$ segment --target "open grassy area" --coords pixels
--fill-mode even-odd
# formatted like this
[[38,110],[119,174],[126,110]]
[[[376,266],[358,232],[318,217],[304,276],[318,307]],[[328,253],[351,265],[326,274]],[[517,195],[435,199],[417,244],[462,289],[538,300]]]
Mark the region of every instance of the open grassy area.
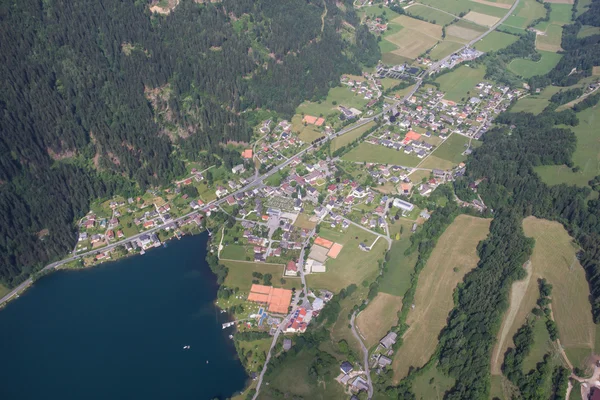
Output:
[[[434,152],[434,154],[429,156],[425,159],[423,161],[419,166],[419,168],[436,169],[441,169],[446,170],[451,168],[457,164],[450,161],[437,157]],[[420,175],[418,171],[410,175],[411,177],[416,174],[418,176]],[[426,173],[421,176],[429,176],[429,171]]]
[[300,287],[300,281],[297,279],[288,279],[286,276],[286,283],[282,285],[279,280],[283,275],[283,265],[237,261],[222,260],[221,263],[229,269],[228,274],[224,282],[225,286],[234,288],[237,287],[243,292],[247,293],[250,289],[253,280],[252,273],[256,271],[265,274],[272,274],[272,285],[275,287],[281,287],[290,289],[293,287]]
[[518,40],[517,36],[508,34],[502,32],[494,31],[489,34],[483,39],[477,42],[474,46],[476,49],[484,52],[497,51],[506,47]]
[[543,318],[538,318],[535,322],[533,331],[534,333],[534,342],[528,355],[524,360],[523,365],[523,371],[526,372],[535,367],[538,362],[542,361],[545,354],[553,351],[553,345],[551,340]]
[[507,10],[506,9],[476,2],[469,0],[419,0],[419,3],[426,4],[458,16],[461,13],[467,13],[469,10],[497,17],[501,17],[506,14]]
[[464,65],[451,72],[440,76],[436,80],[440,85],[440,90],[446,93],[445,94],[444,98],[458,102],[467,97],[467,92],[472,91],[477,84],[482,81],[485,74],[485,67],[472,68]]
[[[369,100],[365,100],[363,96],[351,91],[349,87],[344,85],[330,89],[326,99],[320,102],[314,102],[306,101],[299,105],[296,111],[297,115],[303,112],[308,115],[317,116],[323,115],[325,117],[330,114],[338,111],[338,106],[342,105],[346,107],[353,107],[358,109],[362,109],[367,104]],[[333,102],[337,102],[334,106]]]
[[222,249],[220,256],[222,259],[237,260],[245,261],[248,254],[248,248],[252,249],[252,246],[246,246],[233,244],[229,244]]
[[600,27],[597,27],[584,25],[579,31],[577,36],[578,38],[582,38],[594,35],[600,34]]
[[418,376],[414,379],[412,389],[417,399],[438,400],[442,400],[446,391],[453,387],[455,380],[442,372],[435,366],[434,366],[424,373]]
[[544,51],[556,52],[562,50],[561,46],[562,30],[562,26],[551,24],[546,27],[545,31],[545,35],[536,35],[536,49]]
[[[588,299],[589,290],[584,271],[574,255],[578,249],[573,243],[572,239],[560,223],[529,217],[524,220],[523,225],[525,235],[536,240],[535,246],[531,259],[531,272],[524,288],[517,289],[523,292],[513,317],[509,320],[504,319],[499,334],[505,333],[505,339],[500,338],[498,348],[493,351],[500,355],[496,365],[501,365],[506,350],[509,346],[513,346],[512,338],[517,330],[523,325],[536,303],[539,296],[538,279],[543,277],[553,286],[552,297],[552,307],[557,325],[562,346],[567,350],[573,348],[594,350],[595,345],[596,327],[592,320],[591,307]],[[511,293],[511,303],[513,299],[513,293]],[[516,291],[513,285],[512,292]]]
[[520,1],[515,10],[507,20],[502,24],[505,25],[524,29],[533,21],[546,15],[545,9],[543,5],[535,0],[520,0]]
[[577,138],[577,146],[573,156],[573,160],[575,165],[582,169],[578,172],[573,172],[572,169],[565,166],[544,166],[536,167],[535,171],[539,174],[543,181],[551,185],[565,183],[580,186],[586,186],[593,177],[600,174],[600,142],[598,139],[598,123],[600,123],[600,106],[596,106],[583,111],[577,114],[580,121],[579,125],[575,127],[569,127],[575,134]]
[[294,225],[299,227],[302,228],[308,229],[312,229],[316,226],[316,222],[311,222],[310,220],[310,216],[306,214],[302,213],[300,213],[296,219],[294,223]]
[[445,40],[445,41],[437,44],[429,53],[429,57],[434,60],[439,60],[455,52],[460,49],[463,45],[460,43]]
[[411,166],[416,166],[421,161],[417,156],[410,154],[411,155],[406,154],[402,151],[398,151],[378,145],[367,143],[362,143],[343,156],[342,159],[347,161],[370,162],[394,165]]
[[515,59],[509,64],[508,69],[518,75],[524,78],[529,78],[538,75],[545,75],[556,66],[562,57],[562,55],[551,52],[540,50],[541,58],[539,61],[535,62],[531,60],[522,59],[522,58]]
[[431,23],[441,25],[446,25],[451,23],[455,18],[455,17],[446,13],[423,6],[416,3],[405,9],[409,14],[415,16],[420,17]]
[[378,272],[378,260],[383,258],[384,253],[387,248],[387,243],[384,239],[379,239],[374,247],[371,251],[367,252],[360,250],[358,246],[360,242],[371,244],[375,241],[376,236],[351,224],[344,232],[327,228],[321,228],[319,235],[327,239],[341,244],[344,246],[337,259],[330,259],[326,262],[327,272],[311,274],[306,277],[307,283],[311,288],[322,288],[337,292],[342,289],[353,283],[360,285],[364,280],[373,281]]
[[394,372],[394,380],[398,381],[406,375],[410,366],[421,367],[428,361],[437,346],[439,333],[446,324],[448,314],[454,306],[453,293],[458,283],[462,282],[464,276],[476,266],[478,261],[477,244],[487,236],[491,220],[460,214],[441,236],[426,265],[421,272],[414,299],[414,308],[409,312],[407,320],[409,328],[403,337],[404,343],[394,356],[393,366]]
[[342,135],[337,137],[331,141],[331,151],[334,151],[352,142],[360,137],[364,133],[368,130],[375,126],[375,122],[371,122],[357,128]]
[[357,327],[364,339],[365,345],[369,348],[377,344],[380,339],[385,336],[391,327],[397,323],[397,314],[402,306],[402,298],[399,296],[395,296],[385,293],[380,292],[358,316],[356,320]]
[[402,28],[395,32],[390,34],[386,32],[382,41],[387,41],[393,44],[397,48],[394,50],[387,50],[394,54],[410,59],[414,59],[435,45],[438,41],[442,40],[442,27],[431,23],[411,18],[405,15],[401,15],[391,22]]
[[[412,222],[403,220],[399,220],[392,226],[391,230],[397,225],[403,225],[403,232],[399,241],[394,241],[390,250],[389,257],[387,264],[388,269],[379,286],[379,291],[393,295],[403,296],[410,285],[410,276],[414,269],[417,259],[417,253],[415,252],[408,256],[403,254],[410,245],[409,237],[411,233]],[[393,237],[396,233],[390,233]]]
[[548,106],[550,97],[561,90],[565,89],[560,87],[554,86],[547,86],[541,93],[537,94],[533,94],[525,97],[517,101],[517,103],[511,108],[511,112],[528,112],[536,115],[542,112],[544,108]]
[[10,291],[10,289],[5,286],[1,284],[0,285],[0,297],[2,297],[9,293]]
[[[467,148],[469,142],[469,138],[458,134],[453,134],[445,140],[433,153],[432,155],[441,159],[449,161],[455,165],[465,160],[467,156],[461,155]],[[474,140],[472,144],[478,143],[478,144],[482,142],[480,142]]]
[[296,132],[301,140],[306,143],[310,143],[314,140],[325,135],[315,126],[308,124],[305,125],[302,121],[302,116],[296,113],[291,120],[293,132]]

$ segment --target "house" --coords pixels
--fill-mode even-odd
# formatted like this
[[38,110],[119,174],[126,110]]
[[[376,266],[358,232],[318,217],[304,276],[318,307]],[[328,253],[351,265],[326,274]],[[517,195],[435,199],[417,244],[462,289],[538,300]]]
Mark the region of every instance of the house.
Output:
[[363,378],[359,376],[351,384],[354,389],[358,391],[368,391],[369,389],[369,387],[367,383]]
[[87,240],[88,236],[87,232],[82,232],[80,233],[79,234],[78,241],[82,241]]
[[292,344],[292,340],[288,338],[285,338],[283,342],[283,347],[284,351],[287,351],[291,349]]
[[147,229],[148,228],[150,228],[154,226],[155,225],[154,220],[148,220],[150,221],[145,221],[143,225],[143,227]]
[[292,260],[287,263],[285,270],[285,275],[290,276],[297,276],[298,272],[298,267],[295,261]]
[[232,173],[236,174],[245,172],[245,168],[243,164],[241,164],[234,166],[232,169]]
[[381,368],[385,368],[387,366],[391,365],[392,361],[391,359],[385,356],[381,355],[378,360],[378,364]]
[[222,197],[228,194],[228,190],[225,188],[221,186],[218,186],[216,191],[215,193],[218,198]]
[[410,212],[414,209],[414,205],[398,198],[393,199],[393,205],[394,207],[402,209],[403,211]]
[[90,240],[92,244],[99,242],[101,239],[102,241],[102,235],[98,234],[95,234],[91,236]]
[[350,373],[353,369],[353,368],[352,364],[347,361],[345,361],[341,363],[340,368],[341,372],[346,375]]
[[387,333],[385,337],[383,337],[380,341],[380,345],[386,349],[391,349],[394,344],[396,343],[397,338],[397,334],[391,331]]
[[117,237],[119,238],[123,238],[124,236],[124,234],[122,230],[118,230],[117,233]]

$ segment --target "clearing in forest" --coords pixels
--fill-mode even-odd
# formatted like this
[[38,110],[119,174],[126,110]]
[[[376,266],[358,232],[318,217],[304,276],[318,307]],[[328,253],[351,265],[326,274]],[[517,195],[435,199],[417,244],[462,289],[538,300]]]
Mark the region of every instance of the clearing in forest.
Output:
[[358,330],[364,339],[365,345],[369,348],[377,344],[380,339],[385,336],[391,327],[397,323],[397,314],[402,306],[402,297],[381,292],[369,303],[368,307],[359,314],[356,320]]
[[[553,286],[552,295],[552,308],[555,320],[558,326],[560,342],[567,353],[570,349],[587,350],[588,354],[594,351],[596,327],[592,320],[591,307],[588,299],[589,289],[585,274],[575,255],[579,249],[573,242],[572,238],[560,223],[529,217],[523,221],[524,234],[535,239],[535,245],[531,259],[531,277],[514,318],[504,318],[503,325],[499,331],[498,345],[502,341],[502,346],[494,350],[494,355],[498,351],[499,357],[493,359],[497,365],[492,365],[492,371],[498,371],[507,348],[514,346],[512,339],[517,330],[524,324],[528,315],[534,307],[539,296],[538,280],[543,277]],[[503,340],[500,336],[504,332],[507,339]],[[514,312],[512,303],[508,313]],[[505,323],[511,327],[504,327]]]
[[395,355],[393,363],[394,377],[395,383],[405,376],[411,366],[420,367],[427,362],[435,350],[438,342],[438,335],[446,324],[448,315],[454,306],[453,293],[458,283],[463,281],[464,276],[476,266],[478,261],[477,246],[480,241],[485,239],[488,233],[491,220],[461,214],[446,230],[439,239],[426,265],[420,273],[419,280],[414,299],[414,308],[409,312],[407,320],[409,328],[403,337],[404,342]]

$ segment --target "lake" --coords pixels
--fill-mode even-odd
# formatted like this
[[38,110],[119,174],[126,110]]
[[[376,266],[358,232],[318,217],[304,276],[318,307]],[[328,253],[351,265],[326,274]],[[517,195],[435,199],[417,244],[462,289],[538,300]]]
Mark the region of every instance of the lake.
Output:
[[[56,272],[39,280],[18,299],[11,302],[0,312],[0,363],[2,371],[0,399],[103,399],[190,399],[199,400],[230,396],[244,389],[247,376],[235,353],[233,342],[228,337],[232,329],[222,330],[220,325],[228,319],[213,304],[217,290],[215,279],[205,260],[208,235],[204,233],[168,242],[167,248],[154,249],[142,255],[84,270]],[[188,351],[182,348],[186,345],[192,346]]]

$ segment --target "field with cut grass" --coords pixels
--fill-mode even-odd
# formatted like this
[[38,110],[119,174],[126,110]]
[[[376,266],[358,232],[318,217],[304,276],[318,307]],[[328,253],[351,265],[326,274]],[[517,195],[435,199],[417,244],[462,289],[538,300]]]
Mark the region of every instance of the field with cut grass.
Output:
[[464,18],[477,24],[484,26],[491,27],[497,23],[501,18],[473,11],[471,11],[466,14]]
[[508,69],[518,75],[527,79],[533,76],[546,74],[556,66],[562,57],[562,55],[547,51],[539,50],[542,58],[536,62],[520,58],[519,59],[515,59],[509,64]]
[[537,94],[533,94],[525,97],[517,101],[517,103],[511,108],[511,112],[527,112],[532,113],[537,115],[542,112],[544,108],[548,106],[551,96],[564,88],[562,88],[555,86],[547,86],[541,93]]
[[535,0],[520,0],[520,1],[515,10],[506,20],[503,25],[516,27],[523,29],[527,27],[531,22],[546,15],[545,9],[543,5]]
[[399,296],[403,296],[410,285],[410,278],[417,260],[416,251],[407,257],[403,254],[410,245],[410,239],[412,222],[404,220],[398,220],[395,224],[390,226],[390,234],[393,238],[396,232],[400,232],[398,226],[402,226],[403,232],[399,241],[394,241],[389,253],[389,260],[387,264],[388,269],[380,283],[379,291],[393,295]]
[[[510,321],[504,318],[499,334],[498,344],[493,353],[500,357],[493,357],[497,362],[496,370],[499,370],[507,347],[514,346],[512,338],[517,330],[524,324],[539,296],[538,279],[544,278],[553,286],[552,295],[552,307],[555,320],[558,326],[560,341],[566,352],[570,349],[584,349],[593,350],[595,346],[596,326],[592,321],[591,306],[588,299],[589,290],[584,271],[575,257],[578,248],[573,243],[572,239],[562,225],[556,222],[529,217],[524,220],[523,225],[525,235],[536,240],[534,249],[531,259],[531,274],[514,318]],[[504,332],[505,340],[499,336]],[[504,326],[508,324],[509,328]]]
[[225,286],[234,288],[237,287],[243,292],[249,292],[253,280],[252,273],[256,271],[266,275],[268,273],[273,275],[272,283],[274,287],[281,287],[290,289],[293,287],[300,287],[300,281],[297,279],[288,279],[286,276],[286,283],[282,285],[279,280],[283,275],[283,264],[278,265],[274,264],[222,260],[221,263],[230,269],[225,280]]
[[378,145],[363,142],[358,146],[343,156],[342,159],[346,161],[370,162],[394,165],[409,166],[416,166],[421,160],[417,156],[410,154],[411,155],[406,154],[402,151],[398,151]]
[[[455,133],[449,137],[433,152],[433,156],[437,157],[450,162],[454,165],[466,160],[467,156],[461,155],[467,148],[469,142],[469,138]],[[472,144],[473,147],[477,147],[482,143],[473,139]]]
[[440,84],[440,90],[446,93],[445,94],[444,98],[458,102],[467,96],[467,92],[472,91],[477,84],[482,81],[485,74],[485,67],[472,68],[462,64],[458,69],[440,76],[435,80]]
[[337,137],[331,141],[331,151],[334,151],[352,142],[360,137],[364,133],[368,130],[375,126],[375,122],[370,122],[348,132],[343,135]]
[[432,9],[433,8],[426,7],[417,3],[415,3],[412,5],[405,9],[410,14],[419,17],[424,18],[425,20],[434,24],[442,25],[446,25],[452,22],[456,17],[444,12]]
[[295,226],[306,229],[312,229],[316,226],[316,222],[314,222],[310,221],[311,216],[303,213],[300,213],[296,219],[294,223]]
[[557,52],[562,50],[561,46],[562,32],[562,26],[551,24],[547,26],[545,31],[545,35],[536,35],[536,49],[543,51]]
[[[296,114],[304,113],[308,115],[317,116],[317,117],[321,115],[327,117],[329,114],[338,112],[338,106],[342,105],[346,107],[353,107],[361,110],[368,102],[363,96],[351,91],[349,87],[345,85],[337,87],[335,87],[329,90],[328,94],[326,99],[320,102],[312,102],[306,101],[299,105],[296,110]],[[334,100],[337,104],[333,104]]]
[[[450,161],[437,157],[434,152],[434,155],[431,155],[424,160],[419,166],[420,168],[433,169],[439,169],[446,170],[450,169],[456,165],[456,164]],[[420,171],[418,171],[410,175],[411,177],[416,174]],[[428,173],[421,176],[429,175]]]
[[464,215],[459,215],[441,236],[426,265],[421,272],[414,299],[414,308],[409,312],[407,320],[409,328],[403,337],[404,343],[394,356],[393,366],[394,372],[394,381],[398,381],[406,375],[410,366],[421,367],[427,362],[435,350],[439,333],[446,324],[448,314],[454,306],[453,293],[458,283],[462,282],[465,275],[475,267],[478,261],[477,248],[478,243],[486,238],[491,220]]
[[[302,121],[302,115],[296,114],[291,120],[293,132],[297,132],[299,136],[300,140],[306,143],[310,143],[314,140],[325,135],[315,126],[307,123],[306,127]],[[313,115],[318,117],[319,115]]]
[[372,250],[368,252],[360,250],[358,246],[361,241],[370,245],[374,242],[376,236],[351,224],[345,231],[334,230],[327,228],[321,228],[319,235],[324,238],[342,244],[344,248],[336,259],[330,259],[326,261],[327,272],[311,274],[306,277],[307,283],[311,288],[321,289],[327,289],[337,293],[338,291],[352,283],[359,285],[365,280],[373,281],[378,272],[378,260],[383,258],[384,253],[387,248],[387,243],[384,239],[379,239]]
[[396,46],[396,49],[388,51],[396,55],[410,59],[414,59],[427,50],[434,46],[437,42],[441,40],[442,30],[441,26],[432,24],[427,22],[408,17],[403,15],[395,18],[392,22],[403,28],[394,33],[384,35],[384,40],[389,42]]
[[451,25],[446,28],[446,38],[444,39],[461,43],[466,43],[472,40],[481,35],[487,29],[474,23],[471,23],[467,21],[462,20]]
[[477,42],[474,46],[476,49],[484,52],[497,51],[506,47],[518,40],[517,36],[508,34],[502,32],[494,31],[489,34],[483,39]]
[[501,17],[506,14],[507,10],[503,8],[486,4],[482,2],[477,2],[469,0],[419,0],[419,3],[426,4],[450,13],[454,15],[458,15],[461,13],[466,13],[470,10],[476,12],[500,18]]
[[427,371],[414,379],[412,389],[417,399],[438,400],[442,400],[444,397],[444,393],[454,385],[455,381],[453,378],[449,377],[439,370],[437,366],[433,366]]
[[436,45],[435,47],[430,50],[429,57],[433,60],[440,60],[453,53],[460,49],[464,45],[461,43],[444,40]]
[[366,309],[359,313],[356,319],[356,323],[358,330],[364,339],[366,347],[369,348],[377,344],[380,339],[385,336],[391,327],[396,325],[398,312],[402,306],[402,297],[380,292],[368,305]]
[[577,38],[582,38],[594,35],[600,34],[600,27],[588,26],[583,26],[578,33]]
[[564,183],[580,186],[587,186],[589,181],[596,175],[600,175],[600,142],[597,128],[600,121],[600,104],[583,111],[577,114],[580,122],[578,126],[574,127],[569,127],[575,134],[577,138],[577,146],[573,156],[573,160],[575,165],[582,169],[578,172],[573,172],[572,169],[565,166],[544,166],[536,167],[535,170],[540,176],[544,182],[552,185]]

